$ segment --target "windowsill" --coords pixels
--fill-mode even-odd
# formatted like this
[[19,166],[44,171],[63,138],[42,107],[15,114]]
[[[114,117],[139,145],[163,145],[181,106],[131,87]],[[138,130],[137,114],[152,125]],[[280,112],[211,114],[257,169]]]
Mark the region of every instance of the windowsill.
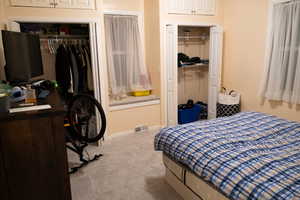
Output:
[[158,96],[154,95],[149,95],[151,96],[135,97],[131,96],[122,100],[116,101],[117,100],[112,100],[110,104],[109,109],[111,111],[123,110],[137,107],[141,107],[146,106],[160,104],[160,99]]

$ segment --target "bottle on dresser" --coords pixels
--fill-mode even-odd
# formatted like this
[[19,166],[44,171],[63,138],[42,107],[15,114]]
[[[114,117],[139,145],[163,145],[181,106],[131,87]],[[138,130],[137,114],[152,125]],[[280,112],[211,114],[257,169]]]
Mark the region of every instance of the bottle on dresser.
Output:
[[32,89],[31,85],[27,85],[26,88],[26,94],[25,103],[35,103],[33,104],[37,103],[36,92],[35,94],[35,89]]

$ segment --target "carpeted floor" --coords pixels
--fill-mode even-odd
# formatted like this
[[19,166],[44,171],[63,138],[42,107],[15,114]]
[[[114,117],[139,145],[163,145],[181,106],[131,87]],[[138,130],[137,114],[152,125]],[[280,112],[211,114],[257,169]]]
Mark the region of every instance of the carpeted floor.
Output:
[[[106,141],[103,144],[100,148],[93,148],[89,151],[103,153],[104,155],[100,160],[90,164],[71,176],[71,184],[73,200],[183,200],[165,181],[164,178],[165,169],[162,162],[161,152],[155,152],[153,148],[154,135],[157,131],[155,132],[149,132],[138,134],[133,134],[116,137]],[[77,156],[69,151],[69,159],[72,165],[76,160]]]

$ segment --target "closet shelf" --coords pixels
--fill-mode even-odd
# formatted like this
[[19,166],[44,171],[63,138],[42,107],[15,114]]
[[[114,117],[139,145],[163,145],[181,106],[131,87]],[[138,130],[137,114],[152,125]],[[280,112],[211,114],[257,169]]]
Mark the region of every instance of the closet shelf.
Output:
[[184,65],[181,67],[179,67],[184,69],[185,67],[185,69],[188,68],[192,68],[203,67],[207,66],[208,68],[209,64],[197,63],[199,64],[188,65]]

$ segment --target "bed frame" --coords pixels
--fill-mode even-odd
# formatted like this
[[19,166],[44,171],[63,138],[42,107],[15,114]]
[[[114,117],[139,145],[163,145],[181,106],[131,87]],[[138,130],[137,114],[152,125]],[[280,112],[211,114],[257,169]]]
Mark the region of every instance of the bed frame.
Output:
[[213,186],[200,178],[183,165],[169,158],[167,155],[163,154],[163,162],[166,168],[166,173],[165,177],[168,184],[172,186],[185,200],[230,200],[226,197]]

